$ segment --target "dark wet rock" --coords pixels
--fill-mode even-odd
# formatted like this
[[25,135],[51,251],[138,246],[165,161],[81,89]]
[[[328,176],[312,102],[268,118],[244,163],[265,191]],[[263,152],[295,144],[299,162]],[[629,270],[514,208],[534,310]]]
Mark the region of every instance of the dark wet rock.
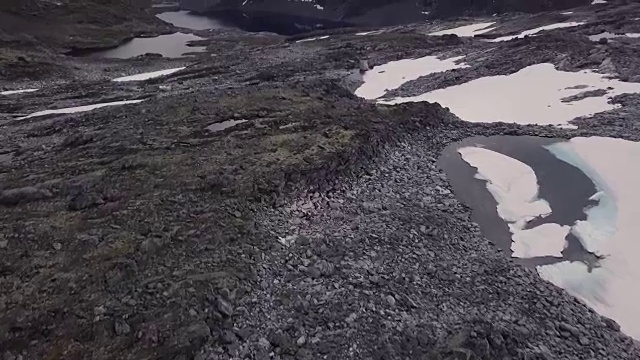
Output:
[[606,58],[606,59],[602,61],[598,68],[599,71],[603,73],[610,74],[616,74],[618,73],[616,65],[614,63],[611,58]]
[[284,350],[292,348],[293,342],[289,335],[279,330],[269,332],[268,340],[270,344],[274,347],[278,347]]
[[249,328],[243,328],[245,329],[240,329],[236,331],[236,333],[237,337],[244,341],[248,339],[251,335],[252,334],[252,330]]
[[615,321],[609,318],[603,318],[603,320],[607,327],[615,331],[620,331],[620,325]]
[[319,268],[315,266],[312,266],[306,269],[310,277],[311,276],[313,278],[319,278],[322,276],[322,272]]
[[5,190],[0,193],[0,204],[5,205],[16,205],[20,203],[32,202],[34,201],[43,200],[52,197],[51,192],[47,190],[34,187],[25,187],[8,190]]
[[120,336],[130,334],[131,330],[130,326],[128,325],[126,321],[119,319],[114,322],[114,330],[116,334],[116,335]]
[[559,330],[562,331],[568,332],[573,335],[577,337],[580,335],[580,331],[575,327],[566,323],[560,323],[559,326]]
[[234,313],[234,310],[232,305],[227,301],[220,297],[218,297],[217,302],[217,307],[221,314],[227,317],[231,317]]
[[196,322],[179,331],[178,334],[169,340],[170,351],[177,354],[195,354],[211,337],[211,331],[207,324],[200,321],[201,322]]
[[582,100],[586,98],[593,97],[600,97],[605,96],[608,92],[607,90],[603,89],[598,89],[596,90],[585,91],[568,97],[566,97],[561,99],[562,102],[573,102]]
[[164,247],[167,243],[167,239],[161,237],[157,237],[153,236],[146,239],[140,244],[140,249],[144,252],[149,254],[153,254],[157,252]]
[[452,353],[451,355],[447,357],[447,360],[470,360],[476,357],[472,350],[458,348],[451,351]]
[[149,348],[157,346],[159,341],[159,334],[157,326],[154,324],[143,324],[137,332],[136,336],[138,340],[143,348]]
[[78,133],[69,136],[63,140],[61,146],[66,147],[76,147],[84,145],[94,141],[97,137],[97,134],[93,133]]
[[85,192],[81,192],[72,198],[68,205],[68,209],[72,211],[78,211],[92,207],[97,206],[100,200],[99,197],[94,194],[87,193]]
[[371,202],[363,202],[362,205],[362,209],[367,213],[374,213],[381,209],[381,205],[379,203]]
[[102,318],[102,319],[93,322],[91,331],[93,337],[100,339],[108,339],[112,337],[114,333],[114,327],[112,321],[109,319]]
[[325,260],[321,260],[317,262],[316,262],[314,266],[313,267],[317,269],[320,275],[327,276],[329,276],[333,274],[335,270],[335,266],[331,263]]
[[385,297],[385,301],[387,302],[389,306],[394,307],[396,304],[396,300],[392,295],[388,295]]
[[220,340],[225,344],[231,344],[236,343],[238,339],[236,335],[233,331],[227,330],[225,330],[221,332],[220,336]]

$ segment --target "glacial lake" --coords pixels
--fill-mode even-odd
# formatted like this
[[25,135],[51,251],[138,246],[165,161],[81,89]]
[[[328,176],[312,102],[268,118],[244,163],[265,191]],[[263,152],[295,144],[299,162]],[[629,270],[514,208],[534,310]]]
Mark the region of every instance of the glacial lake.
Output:
[[640,209],[637,205],[640,201],[637,185],[640,181],[640,170],[637,165],[640,158],[640,143],[618,139],[598,137],[576,138],[569,140],[530,137],[495,136],[469,138],[446,148],[439,159],[439,166],[446,172],[457,198],[472,209],[473,218],[480,226],[484,236],[522,265],[534,267],[542,278],[566,290],[606,317],[612,318],[621,325],[622,331],[640,340],[640,289],[637,285],[640,280],[640,264],[636,259],[640,246],[636,236],[640,231]]

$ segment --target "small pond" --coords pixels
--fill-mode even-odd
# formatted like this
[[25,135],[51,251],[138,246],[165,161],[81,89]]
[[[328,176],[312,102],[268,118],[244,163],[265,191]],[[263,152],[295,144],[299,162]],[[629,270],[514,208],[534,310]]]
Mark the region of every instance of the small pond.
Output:
[[535,268],[542,278],[560,287],[585,302],[601,314],[617,321],[628,335],[640,340],[640,289],[637,285],[640,278],[640,264],[636,258],[640,250],[637,235],[640,231],[640,224],[637,220],[640,216],[640,192],[636,190],[640,181],[640,143],[618,139],[597,137],[577,138],[569,140],[528,137],[495,136],[470,138],[447,147],[439,159],[439,166],[446,172],[457,197],[472,209],[473,218],[480,226],[484,236],[510,255],[518,263]]

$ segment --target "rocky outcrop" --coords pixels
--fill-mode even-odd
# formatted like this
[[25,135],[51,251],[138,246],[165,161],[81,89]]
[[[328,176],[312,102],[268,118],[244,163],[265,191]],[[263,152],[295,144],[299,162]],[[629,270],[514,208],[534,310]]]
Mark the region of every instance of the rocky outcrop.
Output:
[[151,3],[147,0],[91,0],[87,1],[71,0],[67,1],[35,0],[23,1],[9,0],[0,2],[0,43],[6,43],[12,47],[21,43],[28,47],[38,44],[43,44],[47,47],[57,50],[74,48],[112,46],[126,39],[139,34],[150,34],[167,31],[169,26],[146,12],[145,7]]
[[43,0],[2,0],[0,4],[0,79],[30,78],[35,79],[50,76],[66,71],[63,66],[64,61],[60,60],[61,54],[75,50],[105,48],[113,47],[132,37],[143,35],[151,36],[168,32],[173,28],[140,8],[147,5],[149,0],[90,0],[86,1],[74,0],[63,1]]
[[465,14],[488,14],[510,12],[523,12],[532,13],[553,10],[557,10],[570,8],[589,4],[591,1],[579,0],[554,0],[550,1],[540,0],[525,1],[521,0],[456,0],[436,1],[434,12],[434,16],[443,17],[455,16]]

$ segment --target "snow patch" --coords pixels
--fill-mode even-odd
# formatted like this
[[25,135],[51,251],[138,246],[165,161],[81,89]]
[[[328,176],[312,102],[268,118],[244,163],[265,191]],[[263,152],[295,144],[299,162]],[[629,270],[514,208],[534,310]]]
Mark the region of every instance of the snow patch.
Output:
[[355,35],[360,36],[375,35],[380,34],[384,32],[383,30],[373,30],[375,31],[360,32],[355,34]]
[[28,115],[24,117],[19,118],[19,120],[42,116],[46,115],[57,114],[64,114],[84,112],[104,107],[112,106],[116,106],[128,104],[133,104],[141,102],[145,100],[126,100],[124,101],[120,101],[88,105],[61,109],[39,111]]
[[[422,95],[378,100],[384,104],[394,104],[424,101],[437,102],[446,107],[462,119],[471,122],[495,122],[500,121],[524,124],[555,125],[566,125],[571,119],[617,108],[620,105],[608,103],[612,97],[626,93],[640,93],[640,84],[619,81],[591,71],[571,72],[557,71],[553,64],[538,64],[522,69],[514,74],[481,78],[459,85],[433,91]],[[607,90],[607,95],[600,97],[589,97],[575,102],[561,102],[563,98],[596,89]]]
[[564,262],[537,268],[540,275],[547,280],[565,289],[573,295],[583,300],[601,314],[617,321],[621,326],[623,331],[636,339],[640,339],[640,309],[637,305],[640,301],[640,289],[637,285],[640,278],[640,264],[637,260],[637,254],[640,254],[640,244],[637,240],[637,235],[640,231],[638,220],[640,216],[640,193],[637,188],[640,183],[640,169],[637,165],[640,158],[640,143],[618,139],[598,137],[574,138],[567,142],[553,144],[546,147],[558,158],[577,167],[592,179],[598,191],[592,198],[599,200],[599,204],[586,210],[587,220],[576,222],[572,230],[586,249],[600,256],[599,264],[590,267],[584,264]]
[[468,37],[488,32],[494,29],[491,26],[495,24],[495,22],[489,22],[485,23],[478,23],[444,30],[436,31],[427,35],[437,36],[448,35],[453,34],[462,37]]
[[113,79],[113,81],[117,82],[140,81],[146,80],[171,74],[177,72],[186,68],[187,67],[178,67],[180,68],[175,68],[162,70],[158,71],[144,73],[128,76]]
[[498,215],[507,222],[513,225],[515,229],[519,230],[523,229],[527,222],[539,216],[551,214],[551,209],[547,201],[538,198],[538,187],[537,178],[532,168],[513,158],[494,151],[478,147],[465,147],[458,150],[464,161],[477,169],[476,179],[487,180],[486,187],[496,201]]
[[634,38],[640,38],[640,33],[635,33],[617,34],[606,32],[601,32],[603,33],[588,36],[590,40],[594,41],[598,41],[603,38],[612,39],[623,37]]
[[405,83],[433,73],[442,72],[457,68],[469,67],[465,64],[457,63],[463,56],[441,60],[434,56],[426,56],[419,58],[394,61],[378,66],[366,72],[363,76],[364,83],[355,91],[356,95],[366,99],[375,99],[382,96],[388,91],[399,87]]
[[321,40],[329,38],[329,36],[327,35],[323,36],[304,39],[296,41],[296,43],[308,42],[312,41]]
[[573,27],[585,24],[584,22],[562,22],[564,23],[559,23],[548,25],[543,26],[536,28],[524,31],[517,35],[513,35],[501,37],[494,39],[488,41],[493,42],[497,42],[506,41],[518,38],[524,38],[522,37],[533,35],[542,31],[550,30],[554,29],[563,28]]
[[5,95],[5,96],[17,94],[33,92],[40,90],[38,89],[24,89],[22,90],[16,90],[4,91],[0,92],[0,95]]
[[214,123],[208,126],[207,129],[212,132],[218,132],[234,126],[237,125],[247,122],[247,120],[227,120],[227,121],[216,123]]

